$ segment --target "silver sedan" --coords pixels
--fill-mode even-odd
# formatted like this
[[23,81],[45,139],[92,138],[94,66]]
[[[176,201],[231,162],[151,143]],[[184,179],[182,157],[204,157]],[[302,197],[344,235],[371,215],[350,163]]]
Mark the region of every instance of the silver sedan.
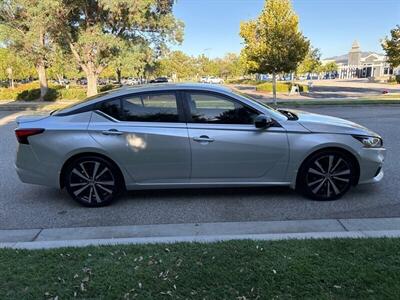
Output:
[[16,171],[23,182],[66,189],[73,199],[86,206],[101,206],[109,204],[125,190],[172,188],[254,186],[290,186],[310,198],[318,200],[331,200],[340,198],[355,184],[379,182],[382,178],[385,150],[380,136],[364,127],[342,119],[295,110],[275,109],[236,93],[226,88],[199,84],[164,84],[120,89],[104,93],[50,114],[19,117],[16,134],[19,144],[16,161]]

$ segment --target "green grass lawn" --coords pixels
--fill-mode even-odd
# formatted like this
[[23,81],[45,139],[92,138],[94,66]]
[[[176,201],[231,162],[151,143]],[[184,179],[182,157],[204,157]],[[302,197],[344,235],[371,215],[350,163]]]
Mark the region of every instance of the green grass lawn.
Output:
[[352,298],[365,299],[398,299],[400,294],[400,239],[334,239],[336,240],[276,241],[233,241],[209,244],[187,243],[155,245],[112,246],[30,251],[26,250],[0,250],[0,299],[67,299],[71,298],[98,299],[271,299],[281,298],[346,299]]

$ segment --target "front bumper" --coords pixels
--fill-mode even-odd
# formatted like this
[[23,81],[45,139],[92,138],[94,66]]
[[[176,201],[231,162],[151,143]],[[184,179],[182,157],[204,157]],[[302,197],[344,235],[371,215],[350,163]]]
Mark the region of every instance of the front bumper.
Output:
[[383,164],[385,159],[386,149],[384,148],[363,148],[359,152],[360,175],[358,183],[361,184],[375,183],[381,181],[384,175],[383,168]]

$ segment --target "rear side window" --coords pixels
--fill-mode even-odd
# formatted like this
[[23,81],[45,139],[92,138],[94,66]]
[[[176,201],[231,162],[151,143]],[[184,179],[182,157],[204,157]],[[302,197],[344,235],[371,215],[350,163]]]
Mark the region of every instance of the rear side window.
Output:
[[152,93],[150,94],[136,95],[122,99],[122,104],[124,115],[126,121],[155,122],[179,122],[179,116],[176,96],[175,93],[158,93],[156,94]]
[[97,108],[97,109],[106,114],[118,120],[123,120],[123,113],[121,107],[121,103],[120,99],[116,99],[112,100],[106,101],[100,103]]
[[176,95],[172,92],[167,93],[156,93],[137,95],[137,94],[100,103],[97,107],[98,110],[120,121],[143,122],[179,122],[179,116]]

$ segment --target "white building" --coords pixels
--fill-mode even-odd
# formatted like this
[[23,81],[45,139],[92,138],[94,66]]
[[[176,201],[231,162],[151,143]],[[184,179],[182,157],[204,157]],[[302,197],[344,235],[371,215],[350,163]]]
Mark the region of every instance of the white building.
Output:
[[397,73],[399,68],[393,69],[386,60],[385,56],[377,53],[369,52],[368,53],[362,52],[359,44],[357,41],[353,41],[352,47],[347,56],[347,61],[342,59],[333,59],[328,61],[336,61],[338,68],[338,77],[343,79],[360,78],[373,78],[378,80],[382,80],[387,79],[392,75]]

